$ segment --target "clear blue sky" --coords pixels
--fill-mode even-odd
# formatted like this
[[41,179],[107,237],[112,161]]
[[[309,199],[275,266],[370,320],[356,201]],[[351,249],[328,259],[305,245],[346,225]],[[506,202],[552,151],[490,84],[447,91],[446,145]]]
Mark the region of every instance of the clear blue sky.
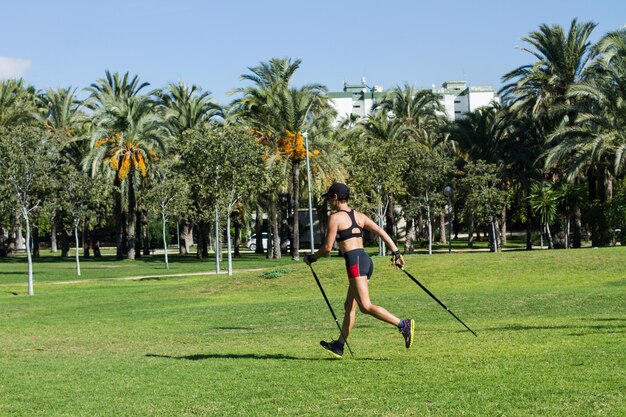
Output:
[[296,85],[314,82],[326,85],[330,91],[341,91],[344,80],[357,84],[365,76],[369,85],[380,84],[386,89],[408,82],[418,87],[426,87],[449,80],[466,80],[472,85],[501,86],[501,76],[509,70],[530,62],[532,57],[517,48],[522,45],[521,38],[545,23],[568,27],[573,18],[599,23],[591,40],[626,24],[626,0],[531,0],[519,1],[497,0],[378,1],[362,0],[271,1],[129,0],[90,1],[86,0],[3,0],[0,9],[2,20],[0,27],[0,78],[21,76],[38,89],[73,86],[82,89],[104,75],[106,69],[138,76],[155,88],[178,81],[199,85],[223,105],[230,101],[229,90],[246,85],[239,78],[250,67],[274,57],[302,58],[302,64],[293,80]]

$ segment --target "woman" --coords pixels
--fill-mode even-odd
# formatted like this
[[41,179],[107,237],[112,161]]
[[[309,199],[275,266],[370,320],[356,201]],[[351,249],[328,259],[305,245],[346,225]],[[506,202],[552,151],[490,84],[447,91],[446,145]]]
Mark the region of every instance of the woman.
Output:
[[380,320],[396,326],[405,339],[405,348],[410,348],[413,342],[414,326],[414,321],[410,319],[401,320],[382,307],[372,304],[369,296],[368,281],[371,277],[373,272],[373,264],[371,258],[363,249],[363,229],[368,230],[380,236],[392,251],[392,263],[397,266],[404,267],[404,260],[396,245],[386,232],[364,214],[352,210],[348,205],[349,195],[349,189],[344,183],[334,183],[324,195],[334,212],[330,217],[325,243],[315,254],[305,256],[304,261],[309,265],[330,252],[336,237],[339,248],[344,255],[349,282],[349,287],[344,305],[345,311],[342,329],[342,333],[337,341],[327,342],[321,340],[320,345],[331,354],[337,357],[342,357],[344,344],[354,325],[357,305],[362,313],[371,315]]

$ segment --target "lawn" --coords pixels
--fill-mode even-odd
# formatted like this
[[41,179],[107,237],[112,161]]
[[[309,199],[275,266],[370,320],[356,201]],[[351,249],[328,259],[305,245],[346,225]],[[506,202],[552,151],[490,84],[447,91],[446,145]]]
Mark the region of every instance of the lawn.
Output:
[[[224,275],[197,275],[156,278],[165,269],[156,259],[132,262],[107,260],[84,262],[85,282],[56,286],[55,282],[75,279],[72,261],[40,260],[35,265],[35,297],[26,296],[24,260],[0,261],[0,416],[532,416],[626,416],[626,247],[603,249],[422,255],[407,256],[408,270],[478,334],[476,338],[402,273],[388,266],[388,258],[375,258],[375,273],[370,285],[372,301],[403,317],[414,317],[418,336],[408,352],[398,331],[361,313],[349,341],[355,358],[330,359],[317,342],[337,336],[337,329],[307,266],[287,260],[271,261],[250,254],[235,264],[235,269],[268,268],[263,271],[237,272],[230,278]],[[331,257],[313,265],[337,313],[341,313],[346,281],[342,258]],[[212,263],[174,258],[170,273],[213,271]],[[153,279],[113,281],[102,278],[151,275]]]

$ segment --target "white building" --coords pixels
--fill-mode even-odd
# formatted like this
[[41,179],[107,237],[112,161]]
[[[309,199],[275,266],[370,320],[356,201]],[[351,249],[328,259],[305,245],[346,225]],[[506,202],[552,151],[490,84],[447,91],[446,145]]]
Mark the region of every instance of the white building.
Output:
[[[431,91],[438,96],[445,109],[447,118],[451,121],[460,119],[465,113],[473,111],[480,107],[487,106],[493,101],[499,101],[494,88],[490,86],[468,87],[466,81],[448,81],[443,83],[441,88],[432,87]],[[344,81],[343,92],[331,92],[329,95],[337,112],[337,121],[344,119],[351,115],[361,118],[370,114],[373,106],[382,99],[385,93],[382,86],[376,85],[372,87],[367,86],[363,78],[361,84],[351,85]]]

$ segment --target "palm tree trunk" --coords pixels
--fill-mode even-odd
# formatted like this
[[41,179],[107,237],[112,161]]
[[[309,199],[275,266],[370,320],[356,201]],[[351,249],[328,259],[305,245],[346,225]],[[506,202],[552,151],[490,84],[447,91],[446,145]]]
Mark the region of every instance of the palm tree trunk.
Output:
[[39,258],[40,256],[40,244],[39,231],[39,227],[35,224],[33,227],[32,231],[33,245],[32,243],[33,251],[33,257],[35,258]]
[[415,222],[413,218],[409,218],[406,222],[406,228],[405,249],[405,253],[410,254],[414,253],[414,249],[415,227]]
[[573,239],[573,243],[572,244],[573,248],[581,248],[582,232],[581,234],[582,226],[582,212],[580,207],[576,207],[574,211]]
[[532,208],[529,201],[526,204],[526,250],[532,250]]
[[123,209],[122,204],[122,197],[121,192],[119,189],[120,185],[121,185],[117,175],[115,175],[114,186],[115,209],[116,227],[115,233],[116,245],[116,259],[121,260],[124,256],[124,241],[123,237],[124,231],[124,222],[125,222]]
[[233,244],[234,248],[234,256],[235,258],[239,258],[241,257],[240,250],[239,245],[240,247],[240,234],[241,224],[238,218],[237,217],[234,221],[234,240]]
[[84,216],[83,221],[82,233],[83,239],[83,256],[84,258],[88,258],[90,257],[90,253],[91,239],[88,232],[87,228],[88,218]]
[[292,188],[294,201],[291,246],[291,255],[293,260],[299,260],[299,218],[300,196],[300,190],[299,169],[301,162],[293,160],[292,163]]
[[141,208],[136,208],[135,213],[135,257],[140,259],[142,255],[142,225],[141,212]]
[[180,229],[180,233],[179,238],[181,243],[179,249],[179,254],[186,254],[190,253],[190,248],[193,244],[193,224],[188,220],[184,219],[182,222],[182,228]]
[[146,207],[142,205],[141,214],[142,234],[143,240],[142,238],[143,244],[143,255],[150,255],[150,243],[148,225],[148,211]]
[[128,253],[127,257],[130,261],[135,259],[135,232],[136,212],[135,214],[136,206],[136,199],[133,181],[132,174],[128,178],[128,204],[127,227],[127,234],[128,232],[127,241]]
[[474,217],[473,213],[470,208],[467,214],[468,236],[468,242],[467,246],[471,248],[473,247],[474,239],[474,231],[475,233],[474,226]]
[[439,216],[440,237],[439,242],[439,243],[443,245],[447,244],[446,231],[446,216],[445,209],[441,209]]

